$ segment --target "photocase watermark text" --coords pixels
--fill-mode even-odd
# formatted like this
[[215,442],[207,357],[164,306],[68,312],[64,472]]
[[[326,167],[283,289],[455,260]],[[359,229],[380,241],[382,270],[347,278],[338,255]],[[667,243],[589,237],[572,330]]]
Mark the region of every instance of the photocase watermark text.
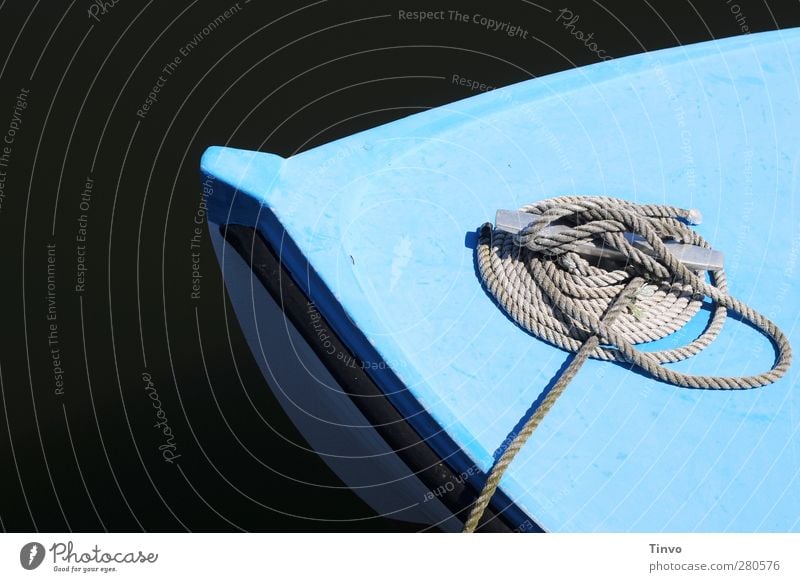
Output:
[[54,393],[58,396],[64,396],[65,374],[62,362],[62,356],[59,332],[56,286],[56,242],[46,244],[47,258],[46,298],[47,342],[54,385]]
[[239,1],[221,13],[200,30],[187,42],[180,47],[177,54],[163,66],[158,77],[150,89],[145,100],[137,110],[136,115],[141,119],[145,119],[158,102],[161,92],[166,86],[169,80],[177,71],[187,57],[218,28],[243,9]]
[[729,7],[730,12],[734,18],[741,32],[745,34],[750,34],[750,29],[746,16],[742,11],[741,6],[733,0],[725,0],[725,4]]
[[87,12],[89,18],[94,20],[99,23],[101,21],[101,17],[109,13],[109,11],[115,7],[121,0],[94,0],[89,6]]
[[156,422],[153,426],[161,432],[165,440],[158,447],[164,461],[168,463],[173,464],[175,460],[181,457],[177,452],[177,447],[175,437],[172,429],[169,423],[157,390],[154,383],[151,375],[147,372],[142,372],[142,380],[144,384],[144,389],[150,399],[155,410]]
[[490,85],[484,82],[478,80],[470,79],[458,74],[453,74],[451,78],[451,83],[468,88],[471,91],[484,92],[496,89],[496,86]]
[[357,359],[348,353],[339,349],[332,333],[325,325],[324,321],[316,306],[313,302],[307,302],[307,314],[311,323],[311,327],[317,339],[319,345],[323,353],[328,356],[334,356],[346,366],[353,369],[370,370],[374,371],[387,369],[388,365],[383,361],[370,361]]
[[29,89],[22,88],[17,96],[10,121],[0,144],[0,212],[2,212],[6,196],[7,169],[11,161],[13,147],[23,123],[23,114],[28,106]]
[[135,552],[105,552],[97,544],[88,551],[77,553],[72,540],[66,543],[58,542],[53,544],[49,549],[54,564],[59,562],[73,564],[86,564],[90,563],[101,564],[106,564],[115,563],[119,564],[146,563],[154,563],[158,560],[159,554],[150,552],[146,554],[140,550]]
[[193,228],[189,243],[191,263],[191,285],[190,298],[194,300],[200,299],[201,285],[203,275],[201,271],[201,246],[205,220],[208,210],[208,198],[213,195],[214,179],[212,176],[207,176],[203,182],[201,197],[193,221]]
[[606,54],[605,50],[600,48],[594,37],[594,32],[586,33],[576,27],[581,17],[568,8],[563,8],[558,11],[555,21],[561,24],[575,39],[582,42],[586,48],[597,56],[600,60],[610,60],[614,57]]
[[77,293],[83,293],[86,289],[86,279],[88,270],[87,257],[87,252],[89,213],[94,185],[94,181],[91,176],[87,176],[84,183],[79,199],[78,206],[80,213],[77,219],[77,229],[75,237],[75,282],[74,291]]
[[432,21],[446,21],[476,25],[492,32],[499,32],[511,37],[515,37],[527,40],[530,34],[528,30],[509,21],[500,20],[478,13],[466,13],[454,10],[398,10],[398,20],[403,21],[421,22]]

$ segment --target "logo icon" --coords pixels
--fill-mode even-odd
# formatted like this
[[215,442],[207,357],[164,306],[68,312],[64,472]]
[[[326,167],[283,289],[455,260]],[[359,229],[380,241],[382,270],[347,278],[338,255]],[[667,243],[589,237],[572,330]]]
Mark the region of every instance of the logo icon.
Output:
[[35,542],[30,542],[23,546],[20,552],[20,562],[23,568],[27,570],[32,570],[41,565],[45,557],[45,549],[42,544]]

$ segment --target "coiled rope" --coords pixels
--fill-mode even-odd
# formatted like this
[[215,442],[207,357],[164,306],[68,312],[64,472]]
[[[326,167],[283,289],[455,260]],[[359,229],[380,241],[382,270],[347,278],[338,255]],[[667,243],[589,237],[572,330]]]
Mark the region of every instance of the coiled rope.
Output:
[[[691,271],[663,244],[664,239],[710,248],[710,244],[686,224],[698,221],[697,211],[662,205],[642,205],[607,197],[567,196],[544,200],[519,209],[538,218],[515,235],[500,231],[487,224],[480,229],[476,260],[482,282],[504,310],[525,330],[556,346],[576,354],[545,399],[496,461],[463,529],[473,533],[509,465],[588,357],[626,362],[662,381],[681,387],[727,390],[756,388],[779,380],[791,366],[791,347],[783,332],[770,320],[728,294],[725,272],[721,269],[710,273],[711,284],[704,280],[704,273]],[[715,340],[724,325],[727,309],[738,314],[773,341],[777,354],[772,368],[760,374],[734,377],[684,374],[663,366],[696,355]],[[709,325],[693,342],[678,348],[652,352],[639,351],[634,344],[660,339],[680,329],[698,312],[705,296],[714,302]],[[579,254],[581,242],[592,238],[624,254],[625,264],[595,266]],[[634,247],[623,234],[631,232],[644,238],[653,250],[653,257]],[[545,230],[550,225],[568,226],[553,234]]]

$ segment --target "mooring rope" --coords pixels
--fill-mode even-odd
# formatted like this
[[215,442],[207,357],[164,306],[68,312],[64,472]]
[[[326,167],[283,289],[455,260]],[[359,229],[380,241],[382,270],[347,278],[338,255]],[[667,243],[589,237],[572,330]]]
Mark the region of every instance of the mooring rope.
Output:
[[[482,282],[509,316],[527,331],[549,343],[576,354],[543,401],[494,464],[465,524],[464,531],[473,533],[509,465],[588,357],[626,362],[660,380],[680,387],[728,390],[757,388],[779,380],[791,366],[791,346],[782,331],[770,320],[728,294],[724,269],[710,272],[711,283],[705,282],[704,273],[691,271],[664,245],[664,239],[709,248],[710,244],[686,224],[699,222],[698,212],[665,205],[642,205],[607,197],[568,196],[544,200],[519,209],[538,218],[514,235],[485,226],[480,229],[476,261]],[[754,375],[733,377],[684,374],[663,366],[696,355],[714,341],[724,325],[727,309],[738,314],[771,339],[777,351],[774,364],[768,371]],[[661,339],[683,327],[700,310],[704,296],[713,301],[710,323],[694,341],[675,349],[646,352],[636,349],[635,344]],[[579,253],[583,240],[594,239],[623,254],[625,263],[594,265]],[[649,254],[633,246],[624,233],[642,236],[653,250]],[[549,225],[562,225],[554,234]]]

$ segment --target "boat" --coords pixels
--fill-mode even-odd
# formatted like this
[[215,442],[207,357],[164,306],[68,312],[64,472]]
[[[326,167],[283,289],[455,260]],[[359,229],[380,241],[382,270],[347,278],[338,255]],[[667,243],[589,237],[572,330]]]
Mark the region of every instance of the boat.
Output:
[[[482,283],[475,258],[481,226],[494,221],[496,212],[563,195],[601,195],[627,201],[699,210],[705,221],[694,228],[724,256],[729,292],[769,318],[797,345],[800,296],[800,28],[734,37],[610,60],[514,84],[416,114],[287,157],[224,146],[209,147],[200,161],[209,230],[235,314],[266,382],[307,442],[348,486],[381,515],[418,524],[420,530],[460,531],[493,466],[569,359],[569,353],[529,333],[503,311]],[[589,358],[509,466],[482,519],[479,531],[550,532],[800,532],[800,397],[796,365],[771,384],[748,390],[692,390],[665,383],[629,365]],[[747,375],[771,368],[776,356],[770,341],[741,318],[729,316],[718,338],[700,354],[667,367],[688,374]],[[709,300],[676,333],[641,346],[645,351],[668,349],[689,342],[709,325]]]

